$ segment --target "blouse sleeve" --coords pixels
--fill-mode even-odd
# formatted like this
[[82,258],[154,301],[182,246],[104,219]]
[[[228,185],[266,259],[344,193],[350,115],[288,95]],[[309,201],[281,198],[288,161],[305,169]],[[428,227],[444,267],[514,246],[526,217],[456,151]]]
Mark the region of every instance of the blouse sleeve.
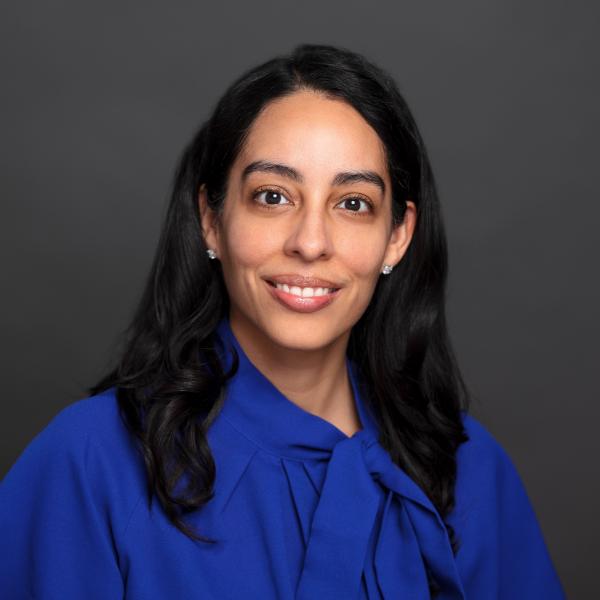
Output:
[[460,447],[457,455],[458,469],[456,489],[456,508],[448,520],[454,526],[461,545],[456,558],[467,598],[512,599],[543,598],[547,600],[565,600],[565,595],[545,542],[538,520],[523,483],[509,455],[483,426],[468,415],[464,424],[471,439]]
[[62,411],[31,441],[6,475],[0,485],[0,597],[15,600],[36,598],[42,600],[81,598],[111,600],[123,597],[123,586],[106,506],[103,501],[99,477],[99,462],[94,455],[90,429],[80,422],[78,415],[81,411],[71,405]]

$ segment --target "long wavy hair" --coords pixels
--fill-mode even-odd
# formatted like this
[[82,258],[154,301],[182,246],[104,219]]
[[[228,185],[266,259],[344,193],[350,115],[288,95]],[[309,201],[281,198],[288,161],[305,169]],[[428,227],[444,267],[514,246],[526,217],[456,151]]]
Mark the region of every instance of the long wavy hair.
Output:
[[[217,354],[215,329],[220,319],[229,313],[229,301],[219,261],[208,260],[198,207],[199,187],[206,184],[208,203],[218,216],[222,211],[230,167],[243,146],[252,123],[268,102],[306,88],[348,103],[374,128],[384,144],[392,188],[392,219],[395,224],[402,222],[408,198],[417,206],[417,221],[409,249],[390,275],[380,277],[369,305],[351,331],[347,352],[356,363],[380,428],[380,442],[394,461],[424,490],[444,520],[454,506],[457,447],[467,439],[460,412],[468,409],[470,398],[450,344],[445,313],[445,293],[447,273],[447,246],[436,186],[424,144],[408,106],[390,76],[359,54],[340,47],[305,44],[247,71],[230,85],[184,151],[175,173],[172,194],[153,263],[133,319],[119,339],[123,349],[113,369],[87,391],[94,395],[115,385],[120,412],[130,431],[137,437],[147,473],[149,506],[155,493],[171,523],[192,539],[209,543],[216,541],[196,533],[184,519],[188,512],[200,509],[214,496],[215,464],[207,439],[207,431],[222,406],[226,384],[237,368],[237,355],[229,372],[225,372]],[[451,525],[446,524],[454,553],[459,545]]]

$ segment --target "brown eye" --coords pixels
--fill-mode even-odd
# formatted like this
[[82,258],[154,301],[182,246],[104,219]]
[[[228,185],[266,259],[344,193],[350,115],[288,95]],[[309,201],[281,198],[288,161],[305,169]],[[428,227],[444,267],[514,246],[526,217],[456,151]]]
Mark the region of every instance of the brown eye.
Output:
[[[276,206],[281,204],[281,198],[288,200],[280,191],[273,189],[265,189],[259,191],[255,193],[253,197],[257,202],[259,204],[272,206]],[[264,201],[258,201],[257,199],[264,196]]]
[[[339,204],[345,204],[347,209],[352,212],[359,213],[368,213],[372,212],[373,208],[372,204],[366,200],[362,198],[358,197],[352,197],[344,199]],[[366,206],[366,210],[361,210],[361,202]]]

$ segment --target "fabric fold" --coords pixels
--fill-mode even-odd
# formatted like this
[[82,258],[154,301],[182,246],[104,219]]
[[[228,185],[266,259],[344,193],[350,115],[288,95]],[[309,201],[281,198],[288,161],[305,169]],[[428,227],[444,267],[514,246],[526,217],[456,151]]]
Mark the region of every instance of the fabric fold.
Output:
[[[296,590],[296,600],[317,598],[357,598],[361,590],[361,581],[372,560],[372,573],[384,598],[421,598],[427,587],[427,573],[436,580],[444,592],[440,600],[464,600],[464,594],[443,520],[425,493],[392,459],[378,441],[379,429],[362,392],[356,366],[350,359],[346,359],[349,378],[362,428],[350,437],[326,420],[307,412],[284,396],[251,362],[234,334],[227,320],[223,320],[218,329],[224,348],[235,349],[240,360],[238,372],[230,384],[221,417],[248,436],[249,440],[268,452],[281,457],[279,463],[287,484],[298,530],[304,544],[305,552]],[[377,533],[375,548],[370,548],[371,538]],[[382,502],[386,505],[379,520],[377,516]],[[250,386],[254,391],[252,397],[243,391]],[[232,355],[226,353],[223,358],[231,364]]]
[[318,500],[318,496],[315,491],[312,482],[309,478],[301,462],[282,458],[281,463],[286,475],[295,512],[298,520],[300,533],[305,547],[308,543],[310,534],[311,516],[314,510],[314,506]]
[[296,600],[311,600],[315,598],[357,598],[359,591],[369,537],[374,526],[379,498],[378,493],[362,459],[362,450],[357,438],[353,437],[338,443],[333,451],[319,503],[316,509],[302,573],[296,594]]
[[[421,551],[412,523],[402,502],[398,500],[396,493],[389,489],[384,513],[374,555],[374,564],[375,576],[383,598],[387,599],[398,598],[405,598],[409,600],[415,600],[423,598],[424,590],[429,589],[424,561],[414,559],[421,556]],[[403,594],[398,594],[401,589]]]
[[[400,503],[400,508],[392,507],[385,516],[375,557],[376,565],[379,558],[398,551],[397,542],[401,541],[405,548],[416,545],[424,559],[425,565],[444,592],[439,598],[445,600],[465,598],[451,545],[445,525],[438,511],[420,487],[399,467],[394,463],[389,455],[376,439],[363,439],[364,456],[370,473],[377,480],[396,495],[392,500]],[[398,569],[387,574],[385,581],[389,584],[394,572],[400,574],[405,572],[410,579],[397,576],[396,583],[409,588],[409,581],[415,582],[415,589],[422,589],[422,582],[417,584],[417,580],[422,578],[413,571]],[[388,539],[393,539],[395,535],[388,535],[387,529],[390,511],[400,513],[396,522],[398,529],[395,533],[396,542],[388,545]],[[400,556],[406,555],[406,551],[400,551]],[[380,567],[386,572],[386,566]]]
[[449,539],[441,517],[423,492],[391,459],[388,454],[368,430],[362,430],[351,437],[337,444],[333,450],[320,500],[313,521],[304,565],[296,595],[296,600],[305,600],[316,597],[357,597],[367,554],[367,544],[375,524],[375,518],[381,494],[386,492],[387,500],[374,555],[374,569],[385,598],[422,598],[423,590],[427,588],[428,571],[443,590],[440,600],[461,600],[465,597],[455,563]]

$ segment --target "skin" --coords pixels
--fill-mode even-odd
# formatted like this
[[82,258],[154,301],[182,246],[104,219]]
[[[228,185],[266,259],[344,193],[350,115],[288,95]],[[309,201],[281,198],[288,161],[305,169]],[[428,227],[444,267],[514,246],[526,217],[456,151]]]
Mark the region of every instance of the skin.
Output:
[[[362,428],[345,365],[346,350],[351,330],[368,306],[384,264],[395,265],[401,260],[411,241],[416,221],[416,206],[408,201],[404,221],[393,229],[391,184],[385,161],[383,144],[375,131],[352,106],[342,101],[329,99],[316,92],[303,90],[269,103],[253,123],[245,146],[235,161],[230,172],[223,212],[219,220],[207,205],[204,187],[200,190],[198,200],[204,238],[220,260],[231,304],[230,321],[233,332],[252,363],[290,400],[305,410],[328,421],[349,436]],[[271,295],[263,277],[292,273],[316,276],[336,282],[342,288],[337,299],[328,306],[314,313],[299,313],[280,305]],[[250,162],[262,160],[289,165],[303,176],[302,183],[272,172],[254,172],[242,181],[242,171]],[[339,171],[370,170],[379,174],[385,183],[385,194],[372,182],[355,182],[332,186],[332,179]],[[267,199],[272,194],[259,192],[264,185],[282,194],[275,197],[278,204],[267,206]],[[347,201],[357,197],[373,203],[372,213],[367,203]]]

